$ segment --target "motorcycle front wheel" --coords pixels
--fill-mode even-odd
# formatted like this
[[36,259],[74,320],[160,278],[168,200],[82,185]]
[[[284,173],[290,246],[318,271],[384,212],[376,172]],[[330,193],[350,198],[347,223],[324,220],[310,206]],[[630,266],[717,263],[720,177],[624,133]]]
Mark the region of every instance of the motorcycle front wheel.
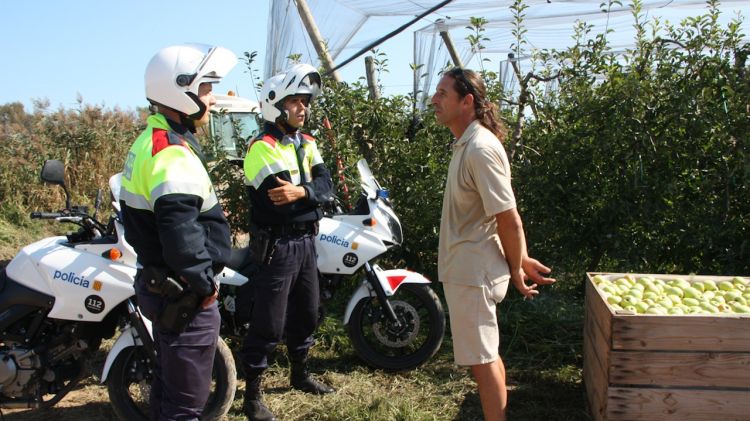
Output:
[[351,315],[347,328],[353,346],[359,357],[371,366],[390,371],[410,370],[424,363],[438,351],[442,342],[445,330],[445,314],[439,298],[426,284],[402,284],[394,296],[390,297],[389,301],[399,321],[398,325],[389,320],[375,297],[364,298],[357,303]]
[[[151,361],[142,346],[125,348],[116,358],[112,365],[107,381],[108,394],[114,411],[120,420],[150,420],[150,412],[149,397],[153,374]],[[237,385],[236,369],[233,356],[229,348],[221,338],[219,338],[214,359],[210,394],[200,420],[223,420],[232,405]]]

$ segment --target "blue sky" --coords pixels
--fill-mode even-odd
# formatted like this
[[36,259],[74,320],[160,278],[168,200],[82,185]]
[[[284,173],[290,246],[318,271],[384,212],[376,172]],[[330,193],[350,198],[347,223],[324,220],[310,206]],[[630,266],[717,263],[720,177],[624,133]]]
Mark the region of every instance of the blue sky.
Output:
[[[0,71],[3,88],[0,92],[0,104],[21,101],[29,113],[32,109],[32,100],[47,98],[53,110],[60,106],[71,108],[77,106],[76,99],[80,93],[84,103],[126,108],[147,105],[143,91],[143,72],[148,61],[161,47],[186,42],[198,42],[221,45],[240,55],[246,51],[259,51],[257,73],[262,75],[269,0],[220,0],[216,1],[174,0],[147,1],[143,0],[110,1],[102,0],[2,0],[3,20],[0,30],[5,52]],[[232,72],[214,91],[222,93],[231,89],[254,100],[255,95],[250,77],[240,62]],[[345,80],[351,82],[361,76],[361,61],[355,60],[341,72]],[[405,87],[410,83],[407,62],[404,66]]]
[[[200,42],[225,46],[239,55],[244,51],[265,50],[268,0],[177,1],[169,0],[152,1],[138,0],[116,1],[88,0],[38,0],[18,1],[3,0],[3,23],[0,28],[5,50],[3,64],[0,68],[0,78],[4,81],[0,96],[0,104],[20,100],[30,112],[32,99],[48,98],[53,106],[75,107],[77,95],[81,95],[85,103],[130,108],[146,105],[143,90],[143,71],[150,58],[162,47],[183,42]],[[217,90],[236,89],[251,95],[250,78],[239,64]]]
[[[76,99],[80,95],[85,103],[130,109],[147,105],[143,90],[143,71],[150,58],[162,47],[185,42],[198,42],[221,45],[240,55],[246,51],[259,51],[256,67],[262,75],[268,20],[269,0],[156,0],[132,0],[118,1],[96,0],[1,0],[4,19],[0,29],[5,51],[0,70],[3,87],[0,91],[0,104],[21,101],[30,113],[33,99],[49,99],[52,110],[60,107],[71,108],[77,105]],[[423,20],[377,48],[388,55],[389,73],[381,75],[386,94],[409,93],[412,81],[409,65],[412,60],[412,31],[425,26],[428,22]],[[223,93],[230,89],[251,99],[255,98],[252,80],[241,62],[214,91]],[[407,21],[409,17],[400,16],[378,23],[362,37],[371,40],[388,32]],[[341,70],[344,81],[353,82],[364,74],[363,58],[359,58]],[[741,5],[746,9],[750,1],[724,0],[734,7]],[[342,54],[339,60],[347,58],[358,48],[353,48]],[[675,9],[664,8],[659,11],[668,17]]]

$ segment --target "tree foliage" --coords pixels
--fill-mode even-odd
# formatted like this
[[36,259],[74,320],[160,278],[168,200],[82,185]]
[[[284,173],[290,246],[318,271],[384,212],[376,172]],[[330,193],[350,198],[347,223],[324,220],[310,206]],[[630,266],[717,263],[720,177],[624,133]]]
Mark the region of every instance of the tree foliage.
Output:
[[[725,27],[718,25],[718,1],[710,0],[705,14],[674,25],[644,19],[638,0],[631,4],[637,34],[635,49],[614,56],[605,33],[593,37],[587,24],[577,22],[573,46],[565,50],[535,52],[540,72],[532,68],[525,76],[523,105],[506,92],[494,72],[482,71],[492,101],[514,104],[503,117],[520,138],[504,144],[512,159],[516,196],[525,225],[531,254],[552,265],[558,274],[578,276],[587,270],[722,274],[750,274],[750,153],[748,145],[750,90],[746,60],[750,49],[742,40],[737,21]],[[371,99],[363,79],[352,84],[325,82],[325,92],[314,105],[309,127],[315,136],[343,200],[343,185],[349,187],[351,205],[359,191],[355,163],[364,156],[383,186],[388,188],[404,228],[405,244],[388,257],[393,265],[406,266],[435,277],[439,221],[452,137],[448,130],[437,125],[431,110],[418,112],[413,99],[404,95]],[[33,113],[26,113],[18,103],[0,106],[0,147],[5,158],[1,164],[0,189],[4,218],[23,222],[27,210],[48,207],[55,190],[40,185],[37,172],[45,158],[66,160],[70,185],[75,197],[91,197],[97,187],[104,187],[109,176],[121,169],[124,154],[144,124],[131,113],[81,105],[77,109],[49,112],[42,103]],[[235,232],[246,231],[247,211],[241,168],[222,161],[211,169]],[[516,1],[515,48],[520,56],[524,46],[524,1]],[[477,48],[481,53],[484,20],[472,19]],[[544,94],[541,83],[557,77],[559,90]],[[378,52],[378,72],[387,71],[387,60]],[[321,124],[326,117],[333,124],[330,132]],[[248,67],[255,57],[246,53]]]
[[[598,36],[564,51],[552,52],[547,59],[559,62],[562,76],[559,93],[541,107],[545,117],[528,122],[524,136],[529,147],[515,163],[516,181],[532,251],[569,272],[592,270],[643,271],[653,273],[688,273],[737,274],[750,272],[750,156],[748,149],[748,109],[750,90],[746,72],[747,46],[742,45],[736,21],[724,29],[717,24],[718,2],[710,2],[708,13],[674,26],[644,23],[636,1],[633,10],[638,29],[637,47],[619,58],[609,54],[606,36]],[[649,28],[652,34],[663,28],[666,37],[646,36]],[[584,39],[581,26],[577,35]]]

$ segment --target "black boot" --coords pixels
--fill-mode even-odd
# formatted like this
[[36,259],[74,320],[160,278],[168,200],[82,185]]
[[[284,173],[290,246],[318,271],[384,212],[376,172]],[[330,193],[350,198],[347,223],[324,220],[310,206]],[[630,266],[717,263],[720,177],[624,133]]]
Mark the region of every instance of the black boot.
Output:
[[291,366],[291,386],[295,389],[308,393],[320,395],[323,394],[333,393],[334,389],[331,387],[315,380],[311,377],[307,367],[307,360],[292,361]]
[[275,417],[262,401],[262,397],[260,388],[261,378],[260,374],[258,374],[253,377],[249,374],[246,382],[245,399],[244,397],[243,411],[249,421],[276,421]]

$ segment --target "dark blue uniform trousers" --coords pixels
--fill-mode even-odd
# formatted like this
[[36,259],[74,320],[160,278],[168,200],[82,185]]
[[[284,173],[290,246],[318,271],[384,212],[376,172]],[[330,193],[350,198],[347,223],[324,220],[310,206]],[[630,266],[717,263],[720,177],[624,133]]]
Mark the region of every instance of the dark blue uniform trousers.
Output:
[[153,323],[154,342],[158,357],[155,364],[154,379],[151,389],[150,404],[152,420],[173,420],[177,421],[198,420],[209,396],[213,363],[220,326],[220,316],[216,302],[207,309],[200,310],[183,333],[175,334],[163,331],[157,323],[166,301],[160,296],[147,291],[141,282],[136,281],[135,287],[138,303],[142,313]]
[[319,288],[314,236],[310,234],[283,237],[278,240],[271,262],[262,266],[257,274],[250,280],[254,297],[249,330],[243,342],[241,353],[246,374],[250,378],[255,377],[268,367],[267,357],[283,339],[284,335],[290,359],[294,361],[303,361],[313,343],[313,334],[317,326],[319,301]]

